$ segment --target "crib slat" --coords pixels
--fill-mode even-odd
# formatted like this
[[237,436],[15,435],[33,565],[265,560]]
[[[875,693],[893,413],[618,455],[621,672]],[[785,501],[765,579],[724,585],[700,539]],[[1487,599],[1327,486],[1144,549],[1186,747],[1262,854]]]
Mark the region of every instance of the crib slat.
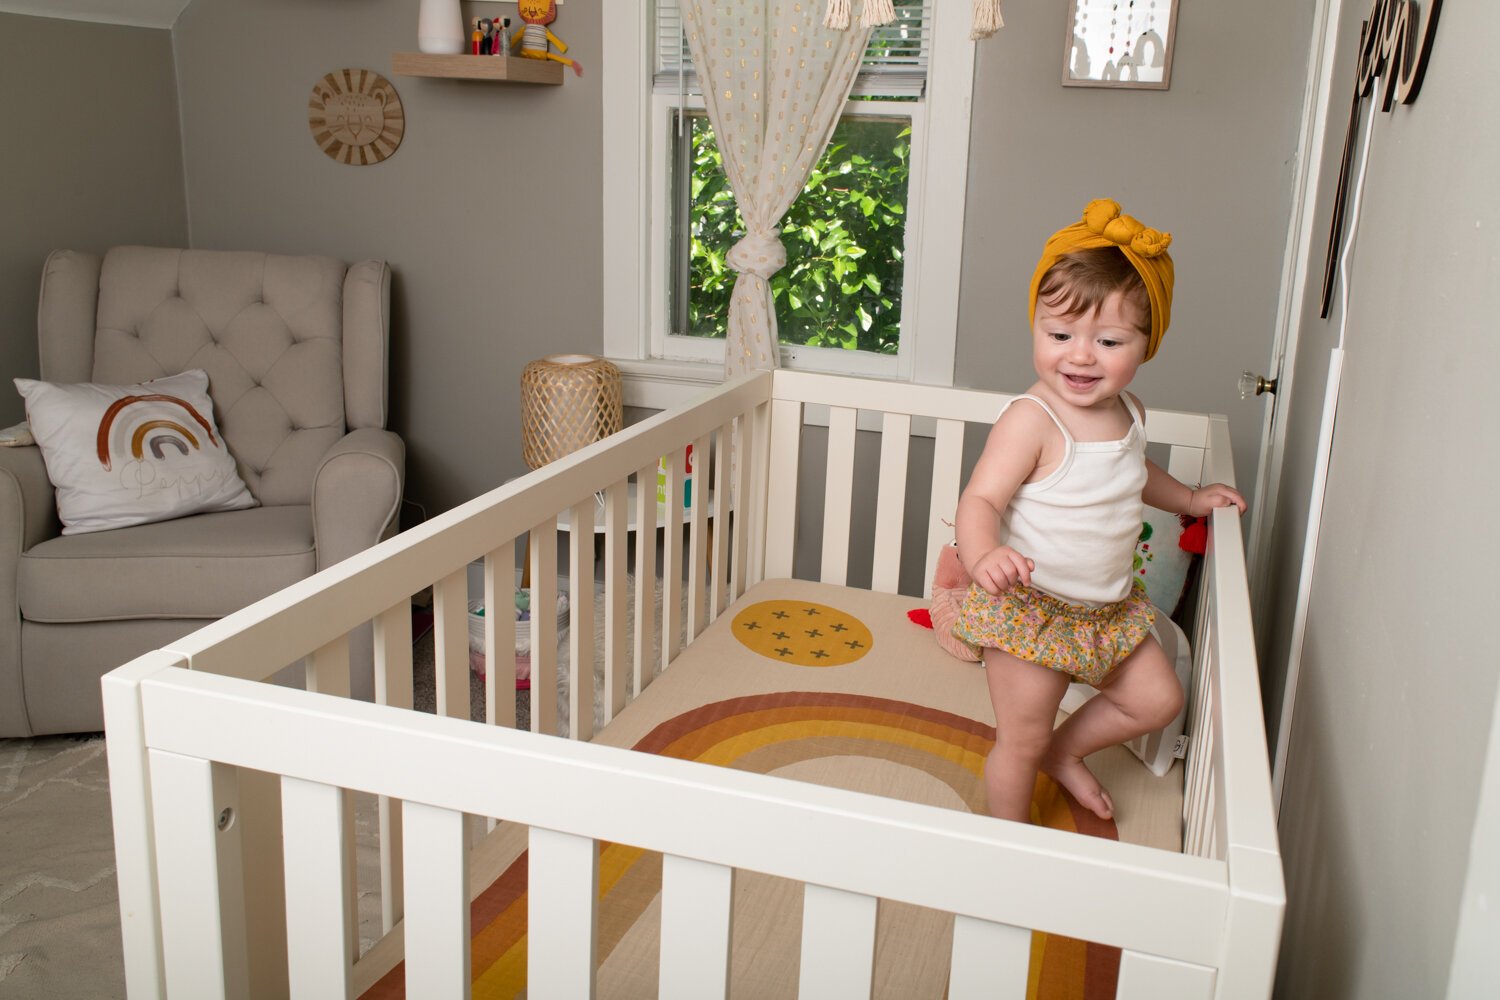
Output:
[[[747,481],[748,496],[754,498],[754,502],[745,505],[749,513],[749,550],[745,581],[746,589],[766,578],[766,567],[768,555],[769,485],[771,481],[771,426],[773,403],[768,401],[755,407],[749,420],[753,428],[753,449],[750,453],[750,474]],[[795,494],[795,480],[785,485]]]
[[407,598],[378,615],[373,621],[375,699],[378,704],[410,709],[413,699],[411,608]]
[[605,679],[604,704],[606,721],[612,720],[625,706],[628,686],[628,651],[626,645],[628,583],[627,561],[628,537],[628,482],[623,480],[608,487],[605,494],[605,572],[604,675]]
[[484,639],[486,663],[485,704],[486,724],[514,728],[516,723],[514,616],[516,581],[515,574],[515,544],[512,538],[489,553],[484,559]]
[[305,684],[307,690],[339,697],[350,697],[349,652],[348,638],[346,633],[318,648],[309,657],[306,669]]
[[956,914],[954,924],[948,1000],[1024,1000],[1027,991],[1031,944],[1031,931]]
[[1116,1000],[1153,1000],[1169,996],[1175,1000],[1210,1000],[1215,996],[1217,973],[1213,968],[1125,950],[1121,954]]
[[706,626],[708,529],[706,493],[711,464],[710,437],[706,435],[693,441],[693,486],[689,510],[687,632],[689,642],[696,638]]
[[1217,739],[1217,733],[1213,703],[1216,694],[1214,677],[1217,666],[1212,622],[1205,616],[1200,622],[1198,633],[1199,648],[1195,655],[1198,663],[1194,686],[1192,715],[1194,720],[1189,758],[1185,804],[1187,826],[1184,851],[1203,857],[1212,813],[1213,758]]
[[530,601],[532,682],[531,687],[531,731],[551,735],[556,735],[557,659],[557,543],[555,518],[549,518],[530,531],[530,563],[531,597]]
[[[374,644],[375,696],[377,703],[407,709],[413,708],[412,636],[410,600],[406,599],[376,616],[373,623]],[[402,918],[404,911],[401,859],[402,826],[400,802],[383,795],[377,798],[380,862],[380,893],[382,912],[382,932],[389,932]]]
[[747,588],[751,570],[748,560],[754,521],[761,504],[750,502],[754,468],[757,425],[753,415],[744,415],[735,420],[735,443],[732,462],[732,493],[735,511],[733,529],[730,601],[736,600]]
[[876,898],[808,883],[805,887],[798,997],[805,1000],[869,1000],[873,986],[874,952],[878,902]]
[[635,595],[633,656],[634,688],[637,698],[655,675],[653,638],[656,634],[657,624],[654,605],[657,568],[655,543],[657,519],[655,486],[656,464],[652,463],[636,472],[637,519],[635,573]]
[[285,884],[286,890],[289,982],[291,997],[311,999],[352,996],[350,945],[356,941],[356,925],[348,873],[347,833],[344,789],[285,776],[281,780]]
[[590,998],[595,995],[597,926],[598,842],[585,838],[533,826],[529,835],[527,936],[528,940],[528,996]]
[[723,1000],[728,997],[734,868],[668,855],[663,857],[661,920],[660,999],[665,1000]]
[[964,426],[962,420],[938,419],[934,444],[934,457],[926,557],[923,564],[924,594],[930,596],[932,570],[942,547],[954,538],[954,530],[951,526],[955,519],[960,487]]
[[766,578],[788,578],[792,576],[796,532],[795,527],[799,456],[802,420],[802,403],[778,399],[773,401],[769,445],[770,461],[768,482],[776,485],[766,494],[765,557],[764,574]]
[[662,578],[661,651],[659,670],[664,670],[676,656],[680,648],[680,635],[682,624],[683,567],[682,554],[683,454],[675,451],[666,457],[663,515],[664,523],[661,574]]
[[591,495],[572,508],[569,546],[572,595],[569,641],[569,736],[574,739],[587,740],[592,738],[594,729],[594,577],[595,573],[594,542],[596,499]]
[[213,1000],[238,1000],[249,997],[244,888],[241,872],[242,845],[236,772],[231,767],[155,749],[149,751],[153,821],[155,832],[165,977],[168,995]]
[[405,806],[407,831],[405,852],[407,919],[405,925],[405,980],[407,997],[469,997],[471,988],[468,880],[469,853],[465,848],[465,814],[410,801]]
[[883,415],[874,545],[872,590],[893,594],[898,592],[910,438],[911,418],[907,414],[887,413]]
[[713,464],[712,549],[709,555],[710,562],[708,622],[715,620],[727,606],[728,586],[728,558],[731,527],[729,520],[730,475],[727,468],[738,460],[733,444],[733,422],[720,426],[715,435],[717,454]]
[[433,584],[433,598],[436,705],[438,715],[466,719],[470,719],[467,614],[467,566],[462,567]]
[[821,569],[820,578],[822,582],[843,586],[847,581],[850,521],[852,498],[857,410],[849,407],[832,406],[829,413]]
[[1204,449],[1180,445],[1175,445],[1170,448],[1167,472],[1181,482],[1193,485],[1203,480]]

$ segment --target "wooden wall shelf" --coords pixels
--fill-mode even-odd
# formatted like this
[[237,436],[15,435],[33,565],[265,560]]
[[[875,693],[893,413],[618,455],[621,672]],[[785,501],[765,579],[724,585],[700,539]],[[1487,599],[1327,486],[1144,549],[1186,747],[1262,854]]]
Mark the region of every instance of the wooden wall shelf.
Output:
[[563,81],[563,67],[560,63],[510,56],[443,55],[414,52],[399,52],[392,55],[392,70],[399,75],[547,85],[561,85]]

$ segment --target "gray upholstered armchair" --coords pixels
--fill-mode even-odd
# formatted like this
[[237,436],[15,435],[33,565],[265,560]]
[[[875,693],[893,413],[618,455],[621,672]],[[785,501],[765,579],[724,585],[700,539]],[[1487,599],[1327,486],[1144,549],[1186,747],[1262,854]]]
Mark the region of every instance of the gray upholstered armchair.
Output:
[[[395,532],[404,482],[404,447],[398,436],[386,430],[390,268],[380,260],[347,265],[330,258],[120,246],[99,257],[70,251],[53,252],[44,266],[38,317],[41,378],[47,381],[131,384],[200,367],[208,372],[216,420],[241,476],[260,506],[91,533],[62,536],[45,464],[37,447],[0,448],[0,738],[102,729],[100,675],[375,543]],[[352,690],[368,697],[372,687],[368,627],[351,638]]]

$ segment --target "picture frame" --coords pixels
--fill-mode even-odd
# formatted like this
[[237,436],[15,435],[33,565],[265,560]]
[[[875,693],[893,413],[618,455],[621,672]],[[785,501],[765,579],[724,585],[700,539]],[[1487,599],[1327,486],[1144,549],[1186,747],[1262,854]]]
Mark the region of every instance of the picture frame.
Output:
[[1063,51],[1062,86],[1158,90],[1169,90],[1178,10],[1183,0],[1067,0],[1067,19]]

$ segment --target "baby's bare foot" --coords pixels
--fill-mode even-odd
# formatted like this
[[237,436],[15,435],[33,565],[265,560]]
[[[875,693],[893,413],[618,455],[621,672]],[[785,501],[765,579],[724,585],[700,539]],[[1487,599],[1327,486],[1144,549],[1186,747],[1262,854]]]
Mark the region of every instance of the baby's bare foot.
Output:
[[1113,804],[1107,792],[1081,759],[1053,752],[1042,761],[1040,769],[1051,777],[1084,806],[1101,819],[1111,819],[1113,814]]

